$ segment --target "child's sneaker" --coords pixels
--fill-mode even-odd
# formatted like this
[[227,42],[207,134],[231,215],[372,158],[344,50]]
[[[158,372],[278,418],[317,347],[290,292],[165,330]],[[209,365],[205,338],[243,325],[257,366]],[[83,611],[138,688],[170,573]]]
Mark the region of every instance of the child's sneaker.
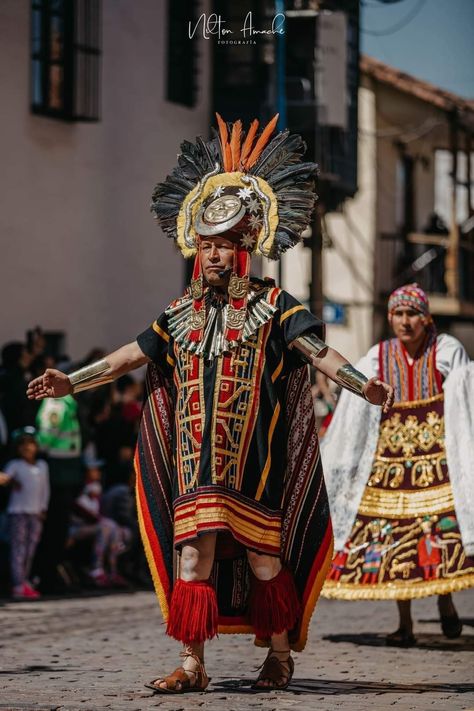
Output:
[[12,590],[12,598],[15,600],[35,600],[39,598],[40,594],[25,583],[18,586],[14,586]]
[[24,584],[24,589],[26,589],[28,594],[31,599],[37,599],[41,597],[41,595],[32,585],[32,584],[27,581]]
[[109,579],[107,575],[103,569],[98,569],[90,571],[90,576],[95,586],[99,588],[105,588],[109,586]]
[[110,584],[115,588],[119,588],[123,589],[129,587],[129,583],[124,577],[117,573],[114,573],[109,575],[108,579]]

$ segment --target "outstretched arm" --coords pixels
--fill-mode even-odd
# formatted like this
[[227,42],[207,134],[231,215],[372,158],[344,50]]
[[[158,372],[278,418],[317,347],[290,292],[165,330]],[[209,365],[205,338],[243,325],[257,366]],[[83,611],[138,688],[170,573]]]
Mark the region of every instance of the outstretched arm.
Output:
[[382,406],[385,413],[393,406],[394,397],[393,388],[376,377],[368,378],[358,371],[338,352],[327,345],[311,332],[300,336],[291,343],[289,347],[298,350],[305,360],[341,386],[363,397],[372,404]]
[[142,351],[138,343],[134,341],[120,348],[99,361],[76,371],[68,375],[56,369],[47,369],[44,374],[30,382],[27,389],[27,395],[29,399],[40,400],[46,398],[58,398],[107,383],[111,382],[121,376],[151,361]]

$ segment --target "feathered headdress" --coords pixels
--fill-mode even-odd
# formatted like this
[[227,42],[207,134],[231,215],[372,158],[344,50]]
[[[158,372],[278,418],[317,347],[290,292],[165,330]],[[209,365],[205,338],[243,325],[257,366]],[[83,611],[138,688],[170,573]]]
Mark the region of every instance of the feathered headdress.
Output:
[[186,258],[196,254],[199,235],[217,235],[229,230],[242,234],[242,245],[250,252],[254,252],[275,260],[300,240],[301,234],[310,222],[315,201],[314,180],[317,173],[317,164],[302,161],[306,146],[300,135],[291,135],[287,129],[272,137],[278,118],[276,114],[258,135],[259,121],[253,120],[245,136],[240,120],[227,125],[217,113],[218,130],[209,142],[197,137],[195,144],[184,140],[178,160],[178,164],[164,182],[158,184],[153,192],[151,209],[165,233],[176,241]]

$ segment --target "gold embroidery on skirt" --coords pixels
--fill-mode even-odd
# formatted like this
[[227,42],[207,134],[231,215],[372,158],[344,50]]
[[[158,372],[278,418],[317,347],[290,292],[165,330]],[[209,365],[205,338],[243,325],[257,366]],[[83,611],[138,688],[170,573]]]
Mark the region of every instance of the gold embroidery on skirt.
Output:
[[391,518],[413,518],[424,514],[428,511],[434,515],[454,509],[454,502],[450,483],[445,484],[419,491],[413,490],[406,490],[388,491],[384,489],[366,488],[359,509],[359,514],[373,517],[387,516]]
[[402,422],[400,413],[396,412],[381,424],[379,441],[377,451],[377,456],[387,450],[394,454],[399,454],[410,458],[418,451],[427,452],[436,445],[442,443],[444,435],[444,418],[436,412],[427,412],[426,420],[419,421],[417,415],[410,415]]

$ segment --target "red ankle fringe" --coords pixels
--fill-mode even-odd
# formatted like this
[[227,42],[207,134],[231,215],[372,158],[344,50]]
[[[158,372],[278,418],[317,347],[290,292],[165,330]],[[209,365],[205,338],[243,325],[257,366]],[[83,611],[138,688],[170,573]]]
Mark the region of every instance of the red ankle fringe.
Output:
[[294,628],[300,615],[301,607],[292,573],[286,568],[282,568],[278,575],[268,581],[259,580],[253,574],[249,602],[250,620],[258,639],[268,639],[274,634],[278,634]]
[[218,611],[216,593],[214,587],[207,581],[188,582],[178,579],[175,584],[172,594],[167,629],[168,635],[185,644],[199,643],[212,638],[217,635],[218,619]]

